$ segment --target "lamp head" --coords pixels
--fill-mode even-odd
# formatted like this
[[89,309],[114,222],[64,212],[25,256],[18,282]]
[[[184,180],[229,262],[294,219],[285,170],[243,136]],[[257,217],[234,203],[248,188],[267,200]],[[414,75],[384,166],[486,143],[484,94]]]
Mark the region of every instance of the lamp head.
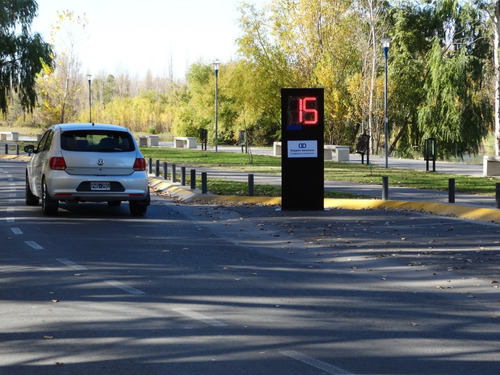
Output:
[[389,37],[384,37],[381,39],[383,46],[383,48],[386,49],[386,48],[388,49],[390,44],[391,38]]

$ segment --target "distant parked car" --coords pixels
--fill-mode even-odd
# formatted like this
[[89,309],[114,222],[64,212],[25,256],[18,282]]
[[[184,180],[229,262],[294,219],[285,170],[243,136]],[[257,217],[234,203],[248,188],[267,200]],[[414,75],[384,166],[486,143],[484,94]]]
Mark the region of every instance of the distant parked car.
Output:
[[107,202],[109,206],[119,206],[122,201],[128,201],[131,214],[135,216],[144,216],[150,203],[146,162],[138,147],[132,134],[129,130],[119,125],[88,124],[63,124],[51,126],[43,135],[37,146],[28,145],[23,149],[32,155],[26,169],[26,205],[38,205],[41,197],[43,214],[56,215],[60,201],[73,202]]

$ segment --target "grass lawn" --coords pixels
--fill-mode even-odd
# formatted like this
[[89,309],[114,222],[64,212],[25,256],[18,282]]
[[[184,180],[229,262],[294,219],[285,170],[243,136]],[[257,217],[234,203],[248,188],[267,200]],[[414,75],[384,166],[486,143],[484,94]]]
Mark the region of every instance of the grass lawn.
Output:
[[[495,195],[495,189],[498,179],[487,177],[476,177],[392,168],[385,168],[377,166],[370,167],[362,164],[336,162],[332,161],[325,161],[325,180],[338,181],[346,181],[370,184],[381,184],[382,176],[388,176],[390,186],[409,187],[424,189],[447,191],[449,178],[454,178],[457,192],[488,195]],[[163,161],[180,166],[195,167],[213,167],[231,170],[242,171],[250,173],[262,173],[277,174],[281,173],[281,158],[272,156],[258,155],[249,155],[241,153],[231,153],[182,149],[160,148],[140,148],[146,158]],[[215,194],[247,195],[247,187],[245,183],[238,183],[227,181],[209,181],[209,191]],[[268,196],[281,196],[280,187],[255,186],[255,195]],[[342,194],[342,196],[334,195],[338,198],[346,198],[353,197]]]

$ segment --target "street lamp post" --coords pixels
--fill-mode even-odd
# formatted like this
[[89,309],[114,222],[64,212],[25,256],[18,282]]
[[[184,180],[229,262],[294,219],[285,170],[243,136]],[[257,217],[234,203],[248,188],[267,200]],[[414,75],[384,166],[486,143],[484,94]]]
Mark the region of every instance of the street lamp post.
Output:
[[385,142],[385,168],[388,168],[388,145],[389,141],[388,132],[388,117],[387,113],[388,101],[388,87],[387,83],[388,67],[388,62],[387,64],[388,57],[388,53],[390,41],[390,37],[384,37],[382,39],[385,61],[385,95],[384,118]]
[[215,72],[215,152],[218,152],[218,72],[220,63],[216,60],[213,64]]
[[92,123],[91,110],[91,75],[89,74],[87,75],[89,87],[89,123]]

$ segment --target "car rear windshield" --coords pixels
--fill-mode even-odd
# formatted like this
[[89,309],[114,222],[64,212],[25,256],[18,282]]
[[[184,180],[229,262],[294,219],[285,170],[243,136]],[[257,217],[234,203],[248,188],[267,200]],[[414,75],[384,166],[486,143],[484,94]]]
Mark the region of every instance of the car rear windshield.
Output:
[[66,131],[61,134],[61,146],[63,150],[71,151],[92,152],[125,152],[134,151],[135,149],[134,143],[129,132],[98,130],[74,130],[72,131]]

